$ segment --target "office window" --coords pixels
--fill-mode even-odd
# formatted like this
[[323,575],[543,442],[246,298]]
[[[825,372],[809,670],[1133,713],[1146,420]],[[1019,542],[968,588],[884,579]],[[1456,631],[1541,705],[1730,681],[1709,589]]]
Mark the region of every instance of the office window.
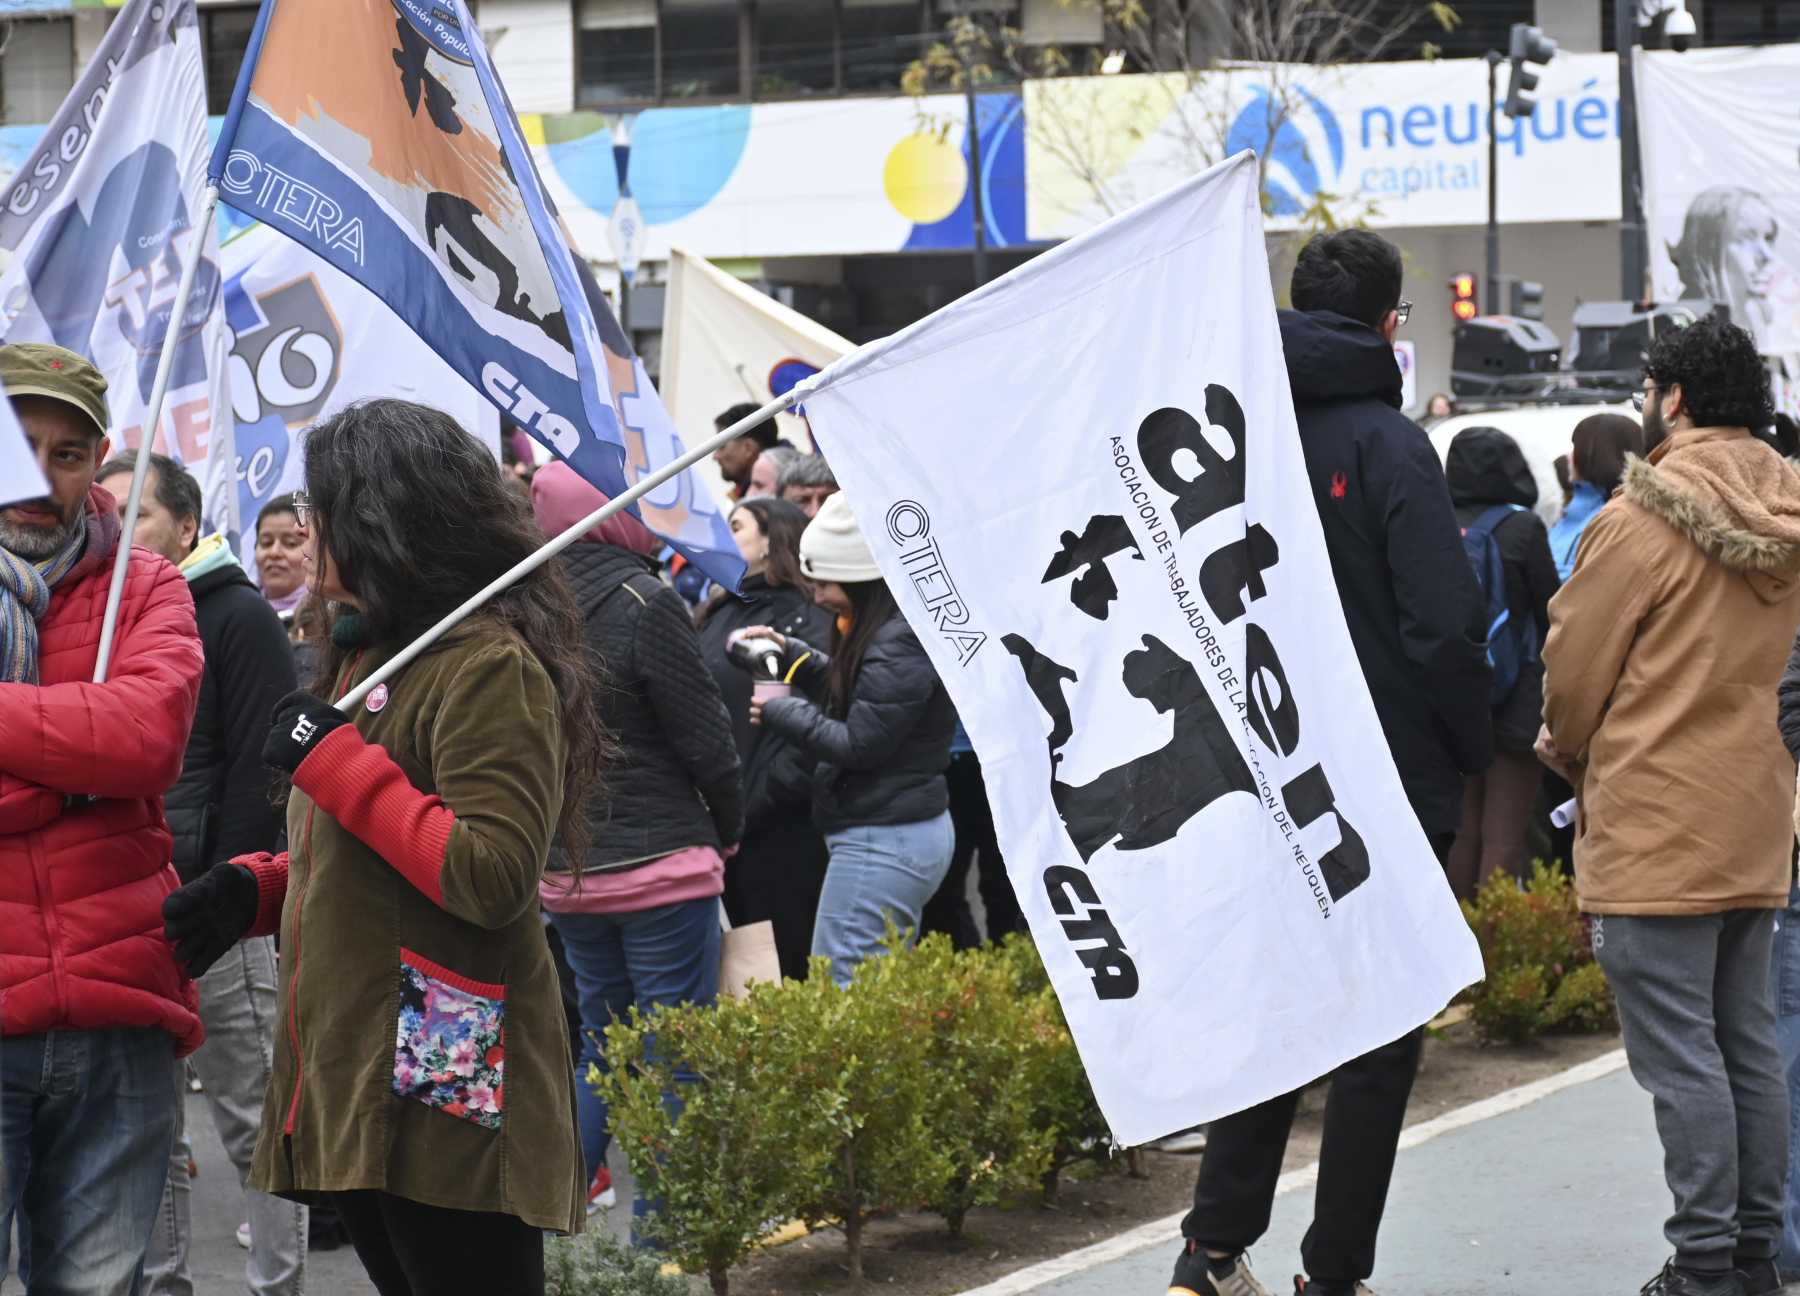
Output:
[[924,9],[919,0],[841,0],[840,25],[845,89],[896,91],[906,67],[928,47]]
[[225,112],[229,104],[256,21],[257,8],[254,4],[230,7],[207,7],[199,11],[209,114],[219,115]]
[[835,0],[756,0],[754,15],[755,45],[754,89],[758,97],[780,97],[834,90],[837,84],[837,25]]
[[65,18],[47,19],[20,19],[13,21],[0,63],[0,120],[7,124],[41,124],[49,121],[71,89],[74,81],[72,20]]
[[739,55],[740,17],[736,0],[662,0],[660,22],[663,99],[741,96],[746,88],[741,84]]
[[577,16],[577,98],[583,108],[611,103],[653,100],[658,97],[657,60],[657,17],[655,0],[580,0]]

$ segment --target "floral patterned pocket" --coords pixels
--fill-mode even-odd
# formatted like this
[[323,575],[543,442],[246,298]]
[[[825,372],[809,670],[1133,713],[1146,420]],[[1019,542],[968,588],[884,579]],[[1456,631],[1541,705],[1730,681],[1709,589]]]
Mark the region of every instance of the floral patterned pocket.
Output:
[[495,1131],[502,1126],[505,986],[471,980],[402,947],[400,970],[400,1001],[393,1073],[394,1093]]

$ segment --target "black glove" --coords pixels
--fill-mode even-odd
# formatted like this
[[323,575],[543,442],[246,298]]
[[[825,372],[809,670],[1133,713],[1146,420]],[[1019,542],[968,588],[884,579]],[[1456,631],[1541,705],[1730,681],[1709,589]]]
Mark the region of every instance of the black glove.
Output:
[[349,718],[321,698],[304,691],[297,691],[284,697],[275,707],[271,729],[263,748],[262,756],[267,765],[293,774],[308,754],[334,729],[349,722]]
[[198,978],[238,943],[255,920],[259,902],[258,886],[252,874],[246,869],[228,862],[216,865],[199,878],[170,894],[163,903],[164,936],[173,945],[176,959],[190,977]]

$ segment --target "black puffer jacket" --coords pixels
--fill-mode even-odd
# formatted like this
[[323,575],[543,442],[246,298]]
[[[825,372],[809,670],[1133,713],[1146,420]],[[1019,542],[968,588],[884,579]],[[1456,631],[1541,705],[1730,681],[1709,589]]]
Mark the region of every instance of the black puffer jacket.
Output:
[[1401,379],[1390,344],[1366,325],[1329,312],[1282,311],[1280,325],[1304,457],[1350,636],[1409,801],[1427,834],[1452,834],[1459,826],[1464,775],[1484,771],[1493,757],[1484,601],[1463,548],[1442,468],[1423,430],[1400,413]]
[[[651,561],[615,545],[579,540],[560,556],[585,620],[589,644],[603,668],[600,716],[619,748],[590,810],[593,832],[586,868],[615,869],[642,863],[693,846],[729,847],[742,836],[743,812],[738,759],[725,706],[704,661],[684,604],[658,577]],[[566,861],[553,849],[549,866],[566,869]]]
[[237,856],[275,850],[283,831],[282,812],[271,797],[276,782],[260,756],[275,703],[297,688],[293,653],[280,619],[235,560],[189,581],[206,663],[199,698],[180,777],[163,800],[173,839],[173,863],[183,882],[191,882],[217,862]]
[[1541,721],[1544,669],[1540,652],[1549,632],[1548,603],[1560,584],[1544,523],[1533,510],[1539,497],[1536,482],[1515,439],[1493,427],[1472,427],[1457,433],[1446,456],[1446,475],[1459,524],[1466,529],[1494,505],[1516,505],[1521,508],[1502,519],[1493,532],[1506,574],[1508,612],[1513,622],[1535,627],[1534,653],[1521,669],[1518,682],[1508,696],[1493,707],[1496,746],[1507,751],[1528,751],[1535,741]]
[[[813,816],[821,833],[857,826],[908,823],[934,818],[949,807],[945,772],[956,719],[950,700],[922,646],[903,616],[896,612],[872,634],[853,682],[846,716],[835,719],[813,702],[798,696],[773,700],[763,708],[764,723],[776,733],[792,740],[819,758],[813,785]],[[790,661],[810,652],[795,675],[795,682],[813,697],[823,697],[829,660],[824,652],[790,638]]]
[[1778,683],[1778,722],[1784,744],[1796,761],[1800,761],[1800,636],[1796,636],[1788,663]]
[[731,633],[749,626],[769,626],[779,633],[811,643],[824,643],[831,632],[831,618],[801,590],[792,586],[772,586],[760,575],[744,577],[737,595],[727,595],[698,630],[703,656],[720,690],[731,719],[742,771],[747,825],[752,828],[774,815],[806,814],[814,759],[778,734],[750,726],[748,713],[752,692],[751,675],[728,660],[727,643]]

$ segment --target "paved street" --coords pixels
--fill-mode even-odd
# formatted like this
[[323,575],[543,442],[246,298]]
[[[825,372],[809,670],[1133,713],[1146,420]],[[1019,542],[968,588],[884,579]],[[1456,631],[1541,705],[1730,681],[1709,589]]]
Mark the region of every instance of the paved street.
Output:
[[[1516,1110],[1449,1132],[1401,1153],[1382,1237],[1376,1287],[1397,1296],[1500,1296],[1504,1293],[1634,1293],[1667,1257],[1660,1226],[1669,1206],[1648,1098],[1621,1068],[1600,1078],[1570,1087]],[[1043,1296],[1113,1296],[1164,1291],[1176,1248],[1173,1233],[1166,1242],[1031,1289]],[[1278,1197],[1270,1234],[1251,1254],[1260,1278],[1276,1293],[1288,1293],[1313,1200],[1308,1185]]]

